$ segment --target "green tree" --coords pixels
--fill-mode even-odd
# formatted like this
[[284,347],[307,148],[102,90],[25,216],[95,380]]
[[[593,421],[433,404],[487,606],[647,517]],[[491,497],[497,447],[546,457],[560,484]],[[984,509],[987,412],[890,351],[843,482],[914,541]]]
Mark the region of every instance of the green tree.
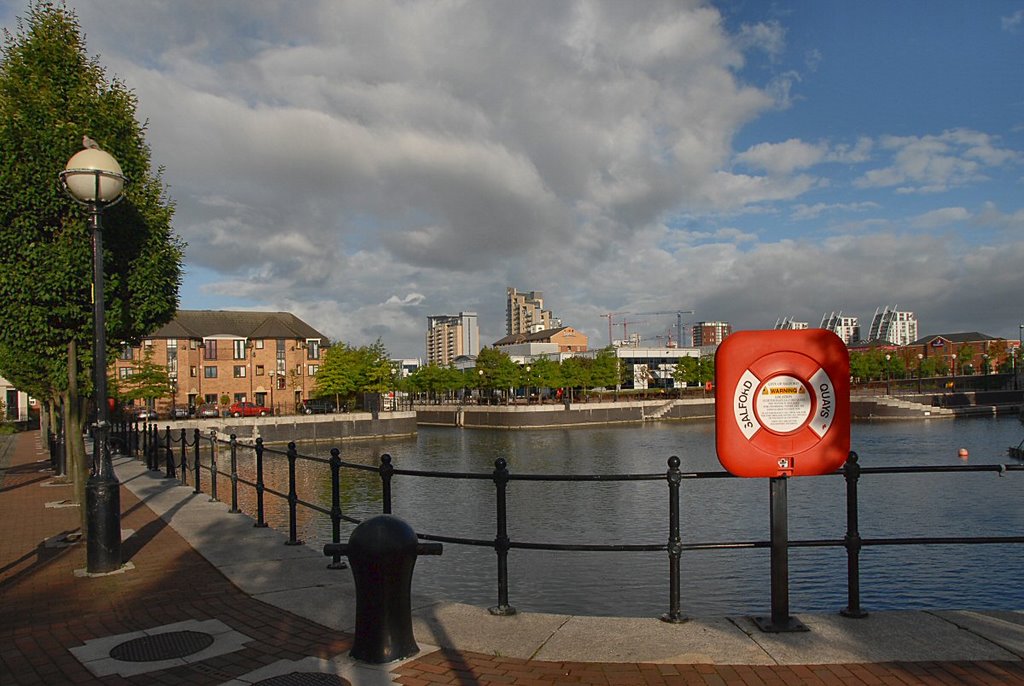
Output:
[[599,351],[594,359],[592,367],[592,372],[591,381],[594,387],[601,387],[615,389],[619,386],[621,378],[621,365],[613,347],[609,346]]
[[493,392],[499,390],[506,393],[517,385],[520,374],[519,366],[511,360],[508,354],[493,347],[486,347],[477,355],[476,368],[479,379],[479,388]]
[[[82,499],[87,471],[82,435],[84,408],[79,399],[91,395],[92,357],[91,243],[86,213],[61,191],[56,180],[70,157],[82,147],[83,135],[88,135],[118,160],[128,180],[123,201],[103,214],[107,342],[134,342],[171,319],[176,311],[183,245],[173,234],[170,223],[173,212],[158,171],[153,172],[144,128],[136,119],[136,98],[121,81],[109,80],[97,60],[87,55],[76,16],[62,6],[44,0],[33,2],[14,33],[4,30],[0,69],[0,247],[0,344],[6,351],[2,359],[41,378],[40,396],[50,406],[58,397],[64,401],[70,471],[76,482],[76,497]],[[5,365],[0,371],[5,376],[17,376],[16,370]]]
[[152,407],[156,399],[166,397],[170,394],[170,377],[166,366],[156,364],[153,360],[153,352],[151,347],[144,347],[143,359],[136,364],[131,375],[123,379],[110,378],[108,385],[112,396],[123,401],[143,400],[147,407]]
[[314,398],[333,397],[338,408],[342,407],[342,398],[346,399],[355,394],[359,387],[359,358],[357,350],[346,344],[331,346],[324,352],[320,367],[315,377],[315,383],[312,393]]
[[548,389],[549,394],[552,389],[560,388],[564,383],[559,363],[549,358],[539,358],[531,362],[531,377],[532,385],[538,389]]
[[393,385],[393,369],[390,363],[387,350],[379,340],[370,346],[355,347],[345,344],[336,345],[327,349],[323,356],[322,363],[315,377],[315,383],[312,393],[313,397],[333,397],[338,406],[342,406],[342,398],[351,399],[358,393],[365,392],[381,393],[390,390]]
[[684,382],[690,385],[697,385],[704,389],[706,383],[714,379],[714,355],[706,355],[698,358],[690,357],[680,358],[673,374],[674,380],[680,383]]
[[572,399],[574,390],[578,388],[585,391],[595,385],[593,380],[594,360],[590,358],[577,357],[573,356],[563,361],[561,365],[561,369],[564,382],[570,394],[570,399]]

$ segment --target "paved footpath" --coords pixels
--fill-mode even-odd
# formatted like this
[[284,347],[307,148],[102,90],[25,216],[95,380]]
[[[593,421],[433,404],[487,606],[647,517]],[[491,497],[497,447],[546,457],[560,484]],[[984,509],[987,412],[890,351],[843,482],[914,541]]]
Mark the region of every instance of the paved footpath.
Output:
[[1024,665],[1017,654],[1007,653],[1014,659],[814,664],[710,664],[702,661],[648,662],[611,661],[616,636],[610,635],[607,662],[530,659],[499,650],[463,650],[458,645],[437,649],[423,644],[420,656],[387,666],[363,666],[347,657],[352,635],[343,630],[287,611],[241,590],[240,578],[261,576],[259,568],[239,568],[223,561],[239,540],[221,541],[225,557],[207,553],[218,564],[211,563],[171,526],[172,514],[153,511],[164,488],[136,497],[144,476],[118,476],[133,483],[121,487],[124,571],[110,575],[86,577],[84,544],[72,541],[79,528],[79,507],[68,506],[72,487],[55,483],[38,433],[30,432],[0,439],[0,684],[323,684],[382,686],[395,682],[407,686],[492,684],[534,686],[545,684],[730,684],[750,686],[762,684],[1024,684]]

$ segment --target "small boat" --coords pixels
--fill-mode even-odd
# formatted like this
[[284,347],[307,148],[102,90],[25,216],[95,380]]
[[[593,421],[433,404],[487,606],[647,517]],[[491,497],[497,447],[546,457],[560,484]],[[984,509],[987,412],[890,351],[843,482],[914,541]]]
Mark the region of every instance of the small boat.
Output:
[[1011,446],[1007,448],[1007,452],[1009,457],[1017,459],[1024,459],[1024,439],[1022,442],[1016,446]]

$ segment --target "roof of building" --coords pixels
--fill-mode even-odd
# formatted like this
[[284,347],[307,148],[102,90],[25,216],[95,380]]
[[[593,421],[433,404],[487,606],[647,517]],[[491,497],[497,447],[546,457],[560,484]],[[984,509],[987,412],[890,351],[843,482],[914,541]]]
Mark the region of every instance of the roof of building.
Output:
[[918,339],[909,345],[925,345],[936,339],[940,338],[955,343],[963,343],[984,341],[991,340],[1002,340],[996,337],[974,331],[976,332],[945,333],[941,334],[932,334]]
[[552,328],[530,333],[516,333],[508,335],[494,343],[493,346],[511,345],[530,342],[544,342],[549,340],[554,336],[563,331],[572,328],[567,326]]
[[313,338],[326,339],[324,335],[291,313],[284,312],[234,311],[179,310],[173,320],[150,335],[151,338],[174,338],[195,339],[219,336],[231,336],[253,339],[308,339]]

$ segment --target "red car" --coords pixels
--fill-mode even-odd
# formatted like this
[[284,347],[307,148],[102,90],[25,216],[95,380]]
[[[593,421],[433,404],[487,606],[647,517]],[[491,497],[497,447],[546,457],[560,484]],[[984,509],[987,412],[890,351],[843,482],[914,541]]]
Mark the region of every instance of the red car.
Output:
[[234,417],[265,416],[271,414],[271,409],[251,402],[236,402],[229,407],[229,414]]

